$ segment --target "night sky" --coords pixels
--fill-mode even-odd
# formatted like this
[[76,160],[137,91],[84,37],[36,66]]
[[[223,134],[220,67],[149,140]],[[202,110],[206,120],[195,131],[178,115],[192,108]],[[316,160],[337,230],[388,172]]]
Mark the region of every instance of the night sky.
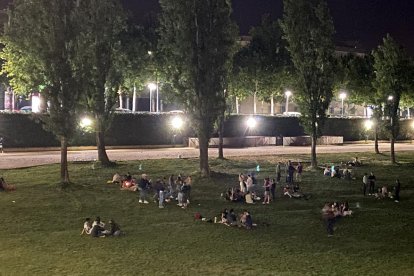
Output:
[[[414,0],[328,0],[329,5],[336,29],[336,41],[359,41],[360,45],[362,49],[370,50],[378,45],[386,34],[389,33],[401,44],[408,49],[411,54],[414,55]],[[247,34],[251,26],[259,25],[262,14],[268,13],[274,18],[280,18],[282,14],[282,0],[233,0],[234,12],[233,16],[239,25],[242,34]],[[130,9],[135,16],[138,22],[146,14],[150,12],[159,12],[158,0],[121,0],[127,9]],[[4,8],[6,4],[10,0],[0,0],[0,8]]]
[[[329,5],[336,29],[336,40],[341,41],[358,41],[361,47],[370,50],[380,44],[384,36],[389,33],[401,44],[408,49],[411,54],[414,55],[414,0],[328,0]],[[239,25],[242,34],[247,34],[251,26],[259,25],[262,14],[268,13],[274,18],[280,18],[282,14],[282,0],[233,0],[233,4],[234,12],[233,16]],[[132,10],[138,19],[149,11],[159,11],[158,0],[122,0],[127,8]]]

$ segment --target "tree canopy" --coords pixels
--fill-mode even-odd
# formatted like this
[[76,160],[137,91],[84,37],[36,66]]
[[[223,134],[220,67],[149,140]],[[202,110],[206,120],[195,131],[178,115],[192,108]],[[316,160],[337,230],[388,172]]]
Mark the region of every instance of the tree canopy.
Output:
[[311,135],[312,141],[312,149],[311,154],[313,167],[317,167],[316,152],[316,141],[326,117],[326,111],[331,101],[334,77],[333,73],[334,63],[334,46],[333,42],[334,26],[325,0],[284,0],[284,13],[281,25],[284,32],[284,37],[288,44],[287,48],[291,56],[296,72],[296,80],[295,95],[302,114],[301,121],[306,131]]
[[221,113],[225,105],[224,92],[227,86],[227,78],[235,42],[235,32],[236,28],[230,17],[231,13],[231,1],[215,0],[160,0],[162,12],[160,19],[160,43],[159,48],[166,60],[166,72],[177,98],[187,109],[198,136],[200,152],[200,173],[205,176],[209,175],[208,154],[208,143],[218,117]]

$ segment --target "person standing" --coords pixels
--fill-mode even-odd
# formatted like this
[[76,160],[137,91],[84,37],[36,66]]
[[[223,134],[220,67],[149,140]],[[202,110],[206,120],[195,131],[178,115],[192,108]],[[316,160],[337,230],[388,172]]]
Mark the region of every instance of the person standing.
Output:
[[265,188],[264,199],[263,204],[270,204],[270,191],[271,187],[270,178],[265,178],[264,183],[264,190]]
[[280,183],[281,177],[281,162],[278,162],[276,166],[276,179],[277,183]]
[[366,193],[368,185],[368,174],[366,173],[365,172],[362,180],[363,184],[362,188],[363,192],[363,195],[366,196]]
[[394,190],[394,194],[395,202],[397,202],[397,204],[400,200],[400,182],[398,178],[395,183]]
[[276,181],[277,180],[273,179],[271,181],[271,187],[270,189],[272,197],[272,201],[276,200],[275,199],[276,182]]
[[139,203],[141,203],[148,204],[147,197],[148,191],[150,187],[150,180],[149,182],[148,177],[146,174],[142,174],[141,178],[139,182]]
[[370,195],[374,195],[375,193],[375,188],[376,178],[373,172],[372,171],[369,177],[368,175],[369,187],[369,192],[368,194]]
[[302,162],[299,162],[297,167],[296,170],[296,180],[297,182],[301,182],[302,178],[303,167],[301,163]]
[[296,170],[291,161],[289,159],[288,166],[288,180],[287,182],[292,185],[294,183],[293,176],[294,178],[294,173]]
[[3,144],[4,140],[3,137],[0,136],[0,152],[3,153],[4,153],[3,148]]

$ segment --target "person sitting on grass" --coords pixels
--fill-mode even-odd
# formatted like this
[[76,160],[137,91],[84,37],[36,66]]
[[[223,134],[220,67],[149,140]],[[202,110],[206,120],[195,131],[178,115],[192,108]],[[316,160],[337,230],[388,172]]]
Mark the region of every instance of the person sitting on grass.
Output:
[[126,178],[126,179],[122,181],[121,190],[126,190],[135,192],[136,190],[137,192],[138,187],[135,180],[136,179],[130,178]]
[[326,176],[331,176],[331,172],[328,166],[324,169],[323,175]]
[[228,225],[232,226],[236,226],[237,224],[237,217],[233,209],[230,209],[230,210],[227,215],[227,221]]
[[255,227],[255,224],[253,224],[252,218],[250,214],[247,210],[244,210],[240,217],[240,223],[241,227],[242,227],[248,230],[251,230],[254,225]]
[[112,181],[109,181],[106,183],[111,184],[116,184],[121,186],[122,183],[124,179],[123,178],[119,173],[115,173],[113,176]]
[[342,203],[339,208],[340,212],[341,215],[344,216],[351,216],[353,211],[349,209],[349,204],[346,200],[346,202]]
[[81,234],[79,235],[81,235],[85,234],[90,235],[92,230],[92,224],[90,220],[90,218],[86,218],[84,222],[83,228]]
[[245,202],[248,204],[253,204],[255,203],[253,198],[254,198],[252,195],[252,193],[248,191],[245,195]]
[[109,233],[106,234],[109,235],[116,237],[116,236],[120,236],[122,234],[119,224],[117,224],[112,218],[111,221],[110,219],[108,223],[109,225]]
[[220,217],[220,221],[217,223],[226,224],[224,225],[229,225],[228,222],[227,218],[228,214],[228,210],[226,209],[224,209],[221,213]]
[[105,225],[101,220],[99,216],[98,216],[92,224],[91,235],[93,237],[104,237],[106,233],[105,229]]
[[357,167],[362,165],[362,162],[358,159],[357,155],[352,161],[347,162],[347,165],[352,166],[357,166]]
[[292,195],[291,194],[289,185],[286,185],[283,189],[283,195],[285,196],[289,196],[289,198],[292,198]]
[[8,192],[6,191],[15,191],[16,189],[14,185],[8,184],[6,182],[3,177],[0,177],[0,192],[4,191]]

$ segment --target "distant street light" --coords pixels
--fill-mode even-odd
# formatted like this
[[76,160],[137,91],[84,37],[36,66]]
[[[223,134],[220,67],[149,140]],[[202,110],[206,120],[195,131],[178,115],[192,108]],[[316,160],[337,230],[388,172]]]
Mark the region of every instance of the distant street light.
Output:
[[150,105],[149,112],[152,112],[152,93],[157,87],[157,85],[153,83],[149,83],[148,86],[148,87],[150,91]]
[[257,123],[256,119],[252,117],[250,117],[246,122],[248,128],[252,129],[256,127]]
[[285,92],[286,100],[286,105],[285,110],[286,108],[285,112],[287,113],[288,112],[289,102],[289,97],[292,96],[292,92],[288,90]]
[[93,121],[88,117],[83,117],[80,122],[80,124],[79,124],[81,128],[86,128],[90,127],[93,123]]
[[373,126],[373,122],[372,120],[368,120],[364,122],[365,130],[369,131],[370,130],[371,130]]
[[183,127],[184,123],[184,122],[181,118],[181,117],[176,116],[178,117],[174,117],[171,121],[171,125],[175,130],[179,130]]
[[391,95],[388,96],[388,101],[393,101],[394,97]]
[[342,92],[341,94],[340,92],[340,96],[339,94],[342,103],[341,108],[341,114],[343,118],[344,115],[344,100],[347,96],[348,95],[344,92]]

